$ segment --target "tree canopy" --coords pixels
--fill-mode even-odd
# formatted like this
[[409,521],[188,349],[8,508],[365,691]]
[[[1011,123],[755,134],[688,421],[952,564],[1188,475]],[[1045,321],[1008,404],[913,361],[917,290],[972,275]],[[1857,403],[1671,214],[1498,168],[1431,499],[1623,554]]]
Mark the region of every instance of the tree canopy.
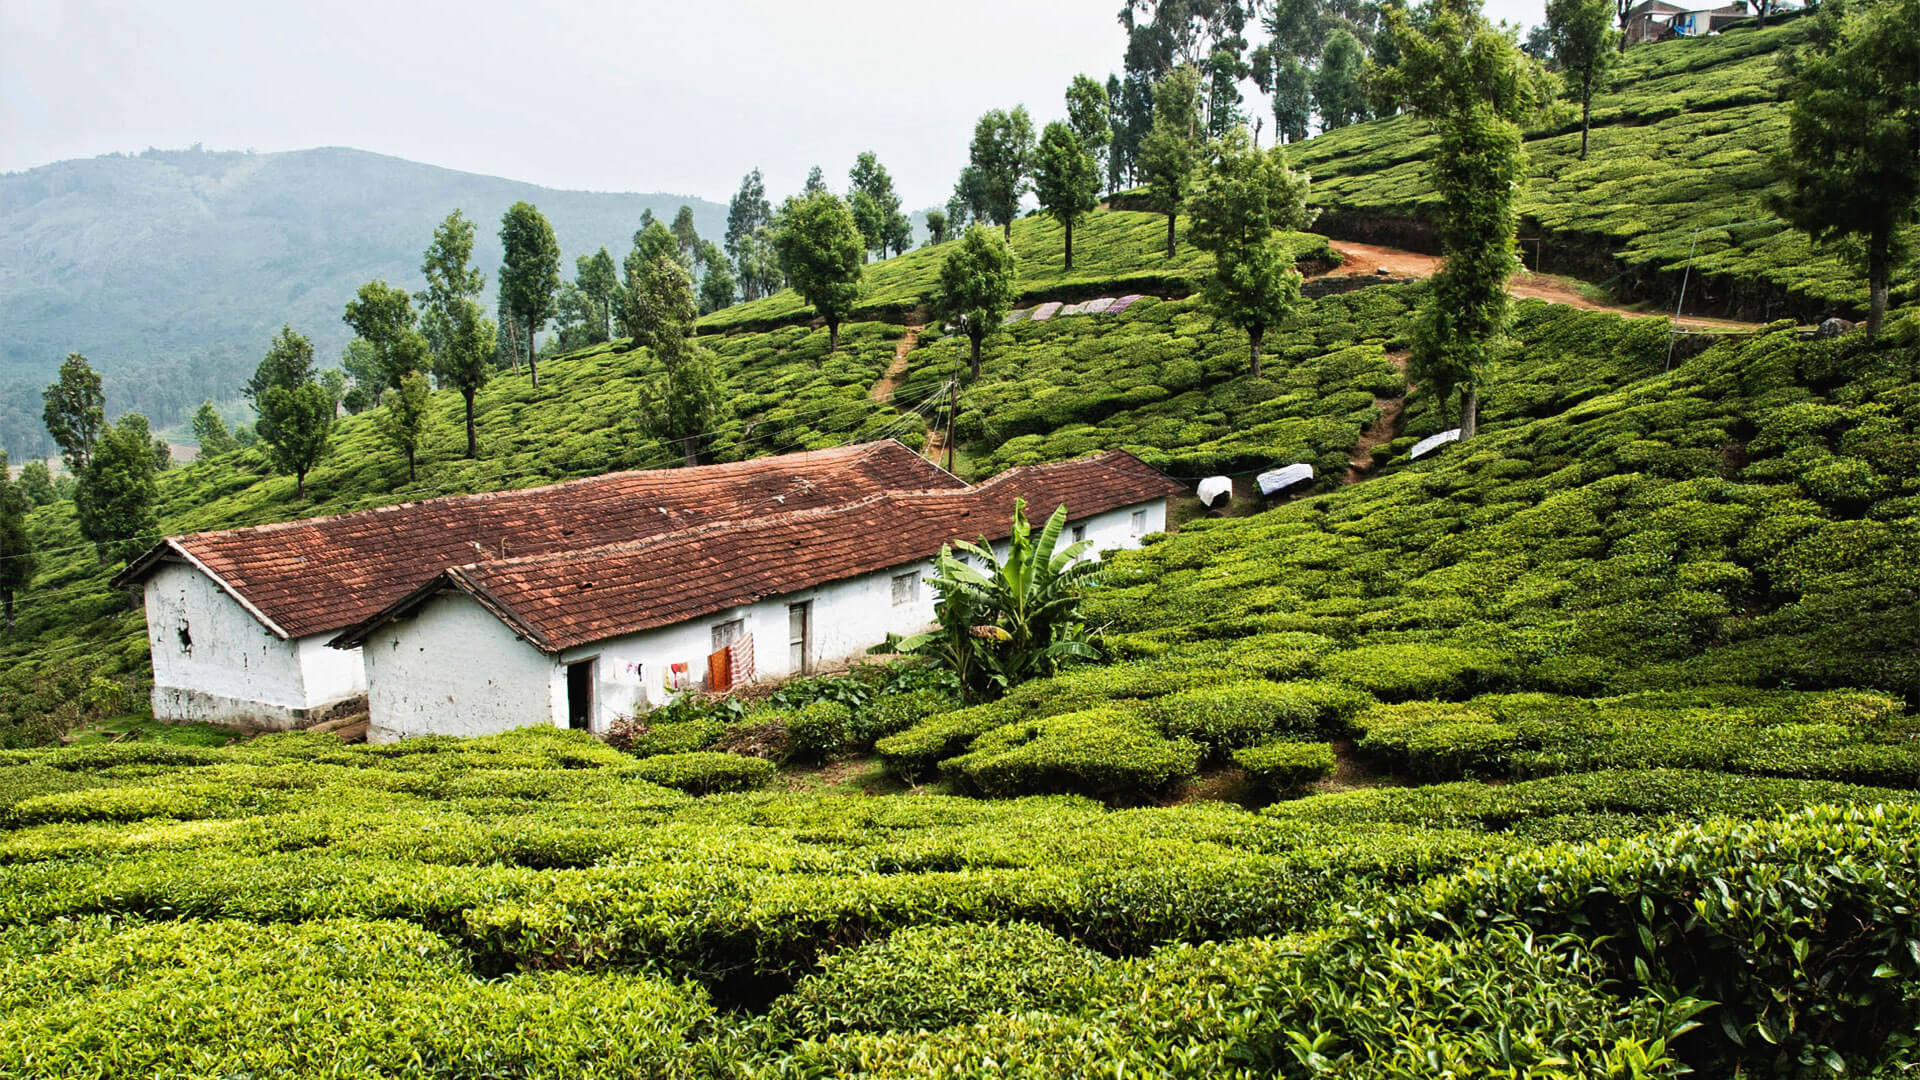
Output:
[[1288,168],[1283,151],[1277,146],[1264,153],[1253,148],[1243,129],[1236,129],[1218,144],[1190,200],[1190,238],[1196,246],[1215,255],[1215,265],[1202,286],[1203,299],[1217,314],[1250,335],[1249,374],[1261,377],[1261,346],[1266,330],[1282,325],[1298,302],[1301,278],[1277,232],[1303,229],[1312,221],[1307,205],[1309,177]]
[[1194,68],[1184,66],[1175,70],[1154,87],[1152,128],[1141,144],[1140,165],[1147,178],[1151,206],[1167,216],[1167,255],[1172,256],[1176,249],[1176,220],[1185,199],[1197,161],[1201,130],[1199,111],[1199,74]]
[[559,246],[550,222],[532,204],[523,201],[513,204],[503,217],[500,235],[503,251],[503,261],[499,275],[499,285],[502,301],[512,312],[517,333],[523,337],[532,385],[539,386],[533,338],[554,313],[555,297],[561,281]]
[[829,327],[829,352],[837,351],[839,325],[851,315],[860,293],[862,240],[846,202],[824,190],[793,198],[783,205],[775,245],[784,274],[798,293],[810,304]]
[[1017,214],[1021,196],[1027,189],[1032,166],[1034,135],[1031,119],[1023,105],[1009,110],[992,109],[978,119],[970,147],[970,164],[975,189],[968,196],[977,200],[974,204],[975,214],[1003,227],[1003,234],[1010,237],[1011,222]]
[[1003,236],[994,236],[989,228],[976,223],[954,244],[942,263],[938,287],[930,305],[942,320],[958,324],[969,337],[971,374],[978,379],[981,365],[981,345],[986,335],[1000,326],[1016,296],[1014,255]]
[[1092,211],[1097,204],[1100,178],[1096,162],[1072,127],[1065,123],[1056,121],[1048,124],[1043,132],[1034,161],[1034,187],[1042,208],[1063,225],[1065,236],[1065,270],[1073,268],[1073,228],[1077,219]]
[[45,389],[43,417],[49,434],[60,448],[69,472],[77,477],[85,470],[95,446],[105,426],[105,405],[101,379],[83,355],[71,352],[62,364],[57,381]]

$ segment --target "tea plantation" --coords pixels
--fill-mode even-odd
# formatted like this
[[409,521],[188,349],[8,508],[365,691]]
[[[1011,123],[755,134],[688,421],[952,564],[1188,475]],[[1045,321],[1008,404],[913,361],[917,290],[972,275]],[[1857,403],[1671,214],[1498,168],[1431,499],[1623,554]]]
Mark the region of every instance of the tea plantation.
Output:
[[[1530,267],[1585,277],[1624,297],[1659,301],[1670,309],[1692,254],[1688,311],[1731,311],[1756,320],[1793,314],[1803,318],[1863,308],[1867,293],[1856,263],[1843,251],[1817,248],[1766,209],[1762,198],[1781,176],[1771,157],[1784,148],[1786,134],[1784,53],[1807,40],[1813,20],[1800,18],[1759,30],[1747,25],[1708,38],[1675,40],[1629,49],[1593,105],[1591,146],[1586,161],[1578,160],[1580,126],[1577,108],[1529,133],[1530,180],[1520,200],[1522,251]],[[1311,172],[1326,231],[1335,236],[1419,246],[1421,227],[1435,197],[1422,172],[1436,139],[1418,119],[1402,116],[1348,127],[1306,140],[1293,149],[1294,164]],[[1920,239],[1920,230],[1908,228],[1908,242]]]

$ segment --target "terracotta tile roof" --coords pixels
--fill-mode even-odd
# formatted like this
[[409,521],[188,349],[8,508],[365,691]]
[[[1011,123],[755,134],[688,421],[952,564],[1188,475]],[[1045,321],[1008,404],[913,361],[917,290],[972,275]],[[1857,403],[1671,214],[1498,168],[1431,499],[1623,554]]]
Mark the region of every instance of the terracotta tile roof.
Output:
[[1028,519],[1038,526],[1063,501],[1075,519],[1180,493],[1184,488],[1124,451],[1116,451],[1076,461],[1014,469],[970,489],[879,493],[850,504],[701,526],[637,542],[589,550],[454,566],[398,603],[341,634],[333,644],[350,647],[437,593],[455,589],[468,593],[537,647],[549,652],[666,625],[774,596],[931,557],[952,539],[1002,539],[1008,534],[1015,499],[1026,498]]
[[143,580],[161,562],[184,559],[201,567],[275,631],[287,637],[300,637],[350,627],[387,607],[451,565],[601,547],[679,531],[719,521],[855,502],[880,490],[965,488],[965,484],[896,441],[887,441],[703,467],[622,472],[535,488],[434,499],[350,514],[170,538],[135,562],[115,580],[122,585]]

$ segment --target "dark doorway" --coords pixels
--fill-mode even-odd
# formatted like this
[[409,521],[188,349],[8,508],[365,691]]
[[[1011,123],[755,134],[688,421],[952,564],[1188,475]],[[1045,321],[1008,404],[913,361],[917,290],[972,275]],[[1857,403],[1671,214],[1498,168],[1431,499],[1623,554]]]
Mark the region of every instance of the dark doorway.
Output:
[[591,730],[591,721],[593,710],[595,660],[590,659],[567,665],[567,691],[569,728],[577,730]]

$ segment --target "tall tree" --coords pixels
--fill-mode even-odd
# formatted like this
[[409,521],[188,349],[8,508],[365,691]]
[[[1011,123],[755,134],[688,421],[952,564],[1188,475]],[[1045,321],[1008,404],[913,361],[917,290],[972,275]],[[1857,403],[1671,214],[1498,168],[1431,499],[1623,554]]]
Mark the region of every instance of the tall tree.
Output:
[[775,244],[782,270],[797,292],[812,306],[829,327],[829,353],[837,351],[839,326],[852,312],[859,295],[861,281],[862,241],[846,203],[829,192],[821,191],[791,199],[783,206]]
[[1107,86],[1086,75],[1076,75],[1065,94],[1068,122],[1086,150],[1095,159],[1096,173],[1104,176],[1108,151],[1114,137],[1112,122],[1113,103]]
[[1296,58],[1287,55],[1276,62],[1273,77],[1273,109],[1277,142],[1298,142],[1308,137],[1312,109],[1311,72]]
[[1073,269],[1073,232],[1075,221],[1094,209],[1098,202],[1099,176],[1095,161],[1069,124],[1056,121],[1048,124],[1043,132],[1035,159],[1034,170],[1035,190],[1042,207],[1063,226],[1065,234],[1065,270]]
[[380,389],[396,389],[422,356],[410,338],[416,336],[415,319],[410,296],[405,290],[388,285],[381,279],[362,284],[354,299],[347,303],[342,319],[372,348]]
[[43,418],[49,434],[60,448],[69,473],[77,477],[84,472],[97,442],[106,425],[104,414],[104,396],[100,377],[81,353],[70,353],[62,364],[57,381],[43,391]]
[[79,478],[75,493],[76,512],[82,537],[92,543],[101,562],[129,560],[157,541],[157,521],[153,507],[157,497],[152,433],[145,416],[131,412],[102,431],[95,452]]
[[1206,85],[1206,132],[1210,139],[1219,138],[1245,122],[1245,117],[1239,109],[1244,99],[1238,86],[1250,73],[1250,69],[1235,50],[1223,47],[1216,49],[1205,63]]
[[523,201],[514,203],[503,217],[500,235],[504,254],[499,279],[500,294],[513,314],[516,331],[524,337],[532,386],[539,386],[533,338],[554,312],[555,295],[560,285],[560,249],[550,223],[532,204]]
[[868,250],[876,250],[884,257],[895,236],[894,219],[901,218],[900,201],[889,173],[871,151],[860,153],[849,174],[851,187],[849,198],[856,222]]
[[311,341],[284,326],[248,383],[247,392],[258,413],[255,429],[260,439],[267,444],[274,467],[296,475],[298,495],[305,500],[304,477],[325,455],[334,415],[333,402],[325,389],[314,380]]
[[593,255],[580,257],[576,262],[576,287],[591,306],[595,321],[590,341],[603,342],[611,339],[620,290],[619,269],[606,249],[602,247]]
[[1369,105],[1364,78],[1366,58],[1359,40],[1343,27],[1329,37],[1318,68],[1312,79],[1314,105],[1321,118],[1322,132],[1332,130],[1365,120],[1369,115]]
[[237,446],[226,424],[211,401],[203,401],[193,417],[191,428],[202,458],[217,456],[234,450]]
[[650,221],[637,230],[633,237],[634,249],[642,266],[661,256],[677,259],[687,266],[687,260],[682,257],[677,239],[667,227],[656,221]]
[[823,171],[820,166],[814,165],[810,169],[803,187],[803,197],[826,192],[827,188]]
[[714,312],[730,306],[735,302],[736,282],[728,265],[724,260],[708,262],[700,283],[699,296],[699,307],[702,314]]
[[954,244],[941,265],[938,287],[930,304],[942,321],[960,324],[969,339],[971,374],[977,380],[981,369],[981,349],[985,336],[1000,326],[1016,297],[1014,255],[1004,236],[995,238],[987,227],[976,223]]
[[404,376],[399,388],[387,391],[384,397],[384,408],[380,420],[380,428],[392,444],[403,454],[407,464],[409,484],[415,480],[417,452],[433,420],[431,393],[426,376],[418,371],[411,371]]
[[442,388],[453,388],[462,395],[465,411],[466,457],[477,458],[477,437],[475,417],[476,394],[489,380],[493,369],[490,362],[496,347],[496,327],[494,322],[486,318],[480,302],[470,297],[459,297],[444,316],[446,327],[445,336],[433,359],[434,374]]
[[1167,256],[1174,256],[1176,249],[1176,222],[1183,205],[1198,158],[1197,142],[1200,135],[1199,100],[1199,75],[1192,67],[1181,66],[1155,86],[1153,127],[1141,145],[1141,167],[1147,178],[1150,204],[1167,217]]
[[1298,302],[1301,277],[1277,232],[1304,229],[1313,219],[1306,205],[1309,186],[1307,175],[1290,170],[1278,145],[1263,153],[1252,147],[1243,128],[1235,130],[1219,143],[1192,196],[1189,234],[1194,245],[1215,255],[1215,265],[1202,287],[1203,300],[1217,315],[1248,333],[1250,346],[1249,375],[1261,378],[1261,350],[1265,331],[1282,325]]
[[1589,143],[1591,102],[1597,85],[1619,55],[1614,44],[1615,31],[1611,27],[1611,0],[1547,0],[1546,25],[1548,47],[1566,78],[1568,90],[1580,103],[1582,123],[1579,159],[1586,159]]
[[1526,175],[1519,123],[1541,107],[1539,70],[1519,50],[1512,30],[1493,26],[1481,14],[1479,0],[1433,0],[1424,32],[1401,10],[1388,11],[1389,25],[1403,57],[1399,66],[1385,74],[1394,95],[1437,128],[1440,140],[1428,166],[1430,180],[1440,196],[1436,212],[1444,261],[1413,329],[1413,375],[1444,406],[1456,390],[1460,395],[1460,428],[1463,441],[1476,433],[1479,391],[1504,346],[1510,308],[1508,281],[1518,265],[1514,241],[1518,220],[1516,202]]
[[948,220],[946,213],[941,208],[932,208],[926,211],[925,217],[929,236],[928,245],[938,245],[946,239]]
[[643,381],[637,395],[642,427],[653,436],[678,447],[688,466],[697,465],[707,439],[726,417],[725,396],[714,369],[710,353],[691,344],[695,307],[691,281],[684,266],[674,260],[657,257],[647,265],[636,283],[633,319],[638,342],[646,345],[663,364],[666,373]]
[[1869,291],[1867,334],[1876,337],[1883,327],[1899,227],[1920,217],[1920,0],[1887,0],[1855,9],[1836,4],[1822,5],[1813,43],[1792,59],[1787,148],[1777,161],[1788,182],[1785,193],[1771,199],[1775,212],[1818,242],[1853,236],[1863,241]]
[[669,230],[677,245],[682,262],[690,265],[696,257],[701,243],[690,206],[682,205],[677,211]]
[[[757,167],[744,176],[740,187],[729,203],[727,227],[723,239],[725,250],[738,264],[746,244],[756,231],[772,221],[772,207],[767,197],[761,170]],[[743,279],[749,276],[744,269],[739,272]]]
[[980,207],[987,219],[1002,226],[1004,235],[1010,240],[1011,222],[1017,214],[1021,196],[1027,188],[1034,148],[1034,134],[1031,120],[1023,105],[1010,110],[991,110],[978,120],[970,147],[970,163],[979,184]]
[[15,594],[26,589],[36,568],[36,561],[25,521],[32,504],[27,494],[13,480],[6,453],[0,449],[0,628],[11,632],[15,624]]
[[53,483],[50,471],[44,461],[36,459],[27,462],[22,468],[17,480],[17,488],[34,507],[50,505],[61,497]]

